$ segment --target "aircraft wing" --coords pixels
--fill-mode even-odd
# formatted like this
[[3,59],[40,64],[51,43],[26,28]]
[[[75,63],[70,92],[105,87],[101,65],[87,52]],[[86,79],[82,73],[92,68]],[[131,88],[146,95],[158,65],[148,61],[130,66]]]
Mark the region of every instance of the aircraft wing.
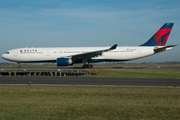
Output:
[[71,57],[73,61],[83,60],[83,59],[88,61],[89,60],[94,57],[100,56],[101,55],[105,52],[110,51],[116,49],[117,45],[116,43],[115,45],[114,45],[108,49],[100,50],[96,51],[88,52],[83,53],[70,56],[68,57]]
[[168,45],[170,46],[166,46],[158,48],[159,47],[156,48],[155,46],[154,51],[156,53],[162,52],[170,49],[173,49],[171,48],[178,45]]

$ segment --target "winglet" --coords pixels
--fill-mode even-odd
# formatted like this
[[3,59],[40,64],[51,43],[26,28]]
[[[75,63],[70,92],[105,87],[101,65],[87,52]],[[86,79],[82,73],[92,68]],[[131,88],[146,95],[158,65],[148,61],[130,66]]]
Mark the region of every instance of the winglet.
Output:
[[115,45],[114,45],[109,49],[111,50],[116,49],[117,45],[116,43]]

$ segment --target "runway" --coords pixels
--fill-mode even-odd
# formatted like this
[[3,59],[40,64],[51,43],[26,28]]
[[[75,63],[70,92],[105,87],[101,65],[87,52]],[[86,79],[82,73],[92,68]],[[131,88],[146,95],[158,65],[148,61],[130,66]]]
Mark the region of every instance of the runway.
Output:
[[31,82],[32,86],[34,84],[47,84],[64,85],[101,85],[124,85],[141,86],[180,86],[180,79],[166,79],[142,78],[107,78],[89,77],[0,77],[0,85],[21,84],[29,84],[31,80]]

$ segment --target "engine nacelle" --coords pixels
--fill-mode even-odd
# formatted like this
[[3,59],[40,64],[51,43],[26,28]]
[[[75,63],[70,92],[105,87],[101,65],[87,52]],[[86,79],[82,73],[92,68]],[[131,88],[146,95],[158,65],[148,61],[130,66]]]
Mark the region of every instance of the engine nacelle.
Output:
[[72,59],[70,58],[57,58],[57,62],[56,60],[57,64],[57,66],[68,66],[73,64],[72,61]]

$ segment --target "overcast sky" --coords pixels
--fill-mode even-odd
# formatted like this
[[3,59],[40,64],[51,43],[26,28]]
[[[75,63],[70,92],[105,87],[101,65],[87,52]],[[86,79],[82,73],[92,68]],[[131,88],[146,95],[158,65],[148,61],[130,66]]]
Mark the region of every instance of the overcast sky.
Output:
[[[133,61],[131,62],[148,62],[152,61],[156,62],[175,61],[180,61],[180,1],[178,0],[151,0],[147,1],[143,0],[0,0],[0,55],[11,49],[26,47],[62,47],[101,46],[110,46],[117,43],[120,46],[137,46],[146,42],[164,23],[168,22],[175,23],[166,45],[170,45],[179,44],[175,47],[171,50],[148,57]],[[0,62],[7,62],[7,61],[0,58]]]

